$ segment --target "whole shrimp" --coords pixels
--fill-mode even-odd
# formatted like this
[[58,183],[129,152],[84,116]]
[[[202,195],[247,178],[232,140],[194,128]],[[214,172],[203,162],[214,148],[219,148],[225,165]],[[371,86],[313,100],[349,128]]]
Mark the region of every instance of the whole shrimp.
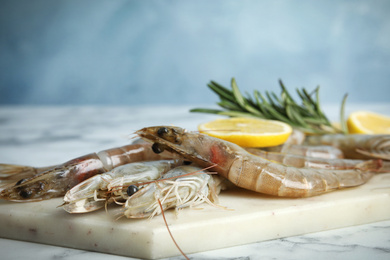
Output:
[[255,148],[244,148],[249,152],[253,154],[261,157],[265,159],[275,161],[282,164],[299,168],[307,167],[308,168],[330,169],[339,170],[350,169],[354,169],[369,170],[377,172],[390,172],[390,162],[384,162],[379,159],[366,160],[348,159],[341,159],[337,158],[331,159],[327,159],[319,157],[312,157],[293,154],[282,153],[274,152],[270,152]]
[[[133,144],[101,151],[97,153],[93,153],[82,156],[48,169],[34,171],[29,167],[25,167],[25,171],[21,171],[22,167],[18,166],[14,173],[9,165],[7,173],[9,178],[5,178],[7,185],[1,187],[0,199],[9,200],[19,202],[44,200],[64,195],[67,191],[79,183],[95,175],[106,172],[120,165],[138,161],[159,160],[168,158],[172,158],[172,154],[166,152],[161,154],[154,153],[150,144],[141,143],[139,144]],[[23,176],[20,180],[15,183],[9,183],[9,179],[15,180],[17,176]],[[37,174],[32,174],[37,171]],[[30,175],[26,174],[27,171]]]
[[305,141],[306,144],[313,145],[331,145],[336,147],[342,150],[346,158],[357,159],[365,159],[378,158],[386,160],[390,160],[390,135],[370,135],[352,134],[346,135],[338,134],[330,135],[314,136],[308,136]]
[[361,185],[371,178],[373,174],[371,171],[362,171],[357,169],[341,170],[298,168],[272,162],[249,153],[238,145],[215,138],[203,134],[188,132],[181,128],[168,126],[156,126],[154,127],[147,127],[135,132],[141,137],[154,143],[154,146],[159,146],[160,151],[167,150],[178,153],[183,157],[203,167],[215,165],[212,169],[238,186],[247,189],[266,194],[284,197],[307,197],[317,195],[337,189]]
[[129,197],[128,191],[123,192],[122,187],[128,187],[135,184],[142,183],[158,179],[166,172],[176,165],[178,164],[173,161],[167,160],[162,160],[160,161],[136,162],[119,166],[105,173],[94,176],[76,185],[65,194],[64,199],[63,209],[70,213],[84,213],[97,210],[114,201],[124,200]]
[[[128,198],[124,204],[124,215],[128,218],[139,218],[152,217],[159,214],[167,209],[175,207],[176,212],[180,209],[187,207],[194,207],[205,202],[215,206],[214,202],[216,202],[220,190],[225,188],[224,181],[217,176],[209,174],[201,168],[194,166],[185,165],[176,167],[169,171],[158,180],[144,186],[133,195]],[[160,208],[158,199],[162,207]]]

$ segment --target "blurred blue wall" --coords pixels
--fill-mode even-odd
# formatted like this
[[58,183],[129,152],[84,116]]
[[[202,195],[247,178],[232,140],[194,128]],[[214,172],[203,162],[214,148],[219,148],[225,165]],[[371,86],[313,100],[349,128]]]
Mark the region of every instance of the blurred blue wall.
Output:
[[212,79],[229,87],[231,77],[235,77],[241,89],[252,93],[253,89],[279,91],[278,78],[282,79],[287,87],[292,90],[299,86],[313,89],[320,84],[323,103],[339,103],[344,93],[349,92],[349,102],[388,102],[390,95],[390,1],[385,0],[329,1],[258,1],[200,0],[194,1],[154,0],[144,1],[126,0],[56,1],[48,0],[8,1],[0,0],[0,104],[87,104],[122,105],[149,104],[214,104],[218,99],[205,85]]

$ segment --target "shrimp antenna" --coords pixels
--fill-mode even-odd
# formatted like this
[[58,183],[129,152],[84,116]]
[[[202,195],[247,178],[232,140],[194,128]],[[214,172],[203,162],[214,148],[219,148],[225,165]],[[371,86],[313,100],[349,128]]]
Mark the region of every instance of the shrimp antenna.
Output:
[[[167,178],[164,178],[146,182],[138,183],[133,184],[133,185],[140,186],[163,181],[174,179],[176,179],[180,177],[184,177],[192,175],[201,174],[203,174],[202,171],[207,170],[213,167],[217,166],[217,164],[214,164],[212,165],[197,171],[184,174],[179,176],[175,176]],[[126,189],[128,186],[124,185],[126,186],[113,186],[111,190],[106,193],[109,193]],[[217,172],[209,172],[206,174],[217,174]]]
[[[182,177],[191,176],[189,175],[203,174],[202,171],[207,170],[216,166],[218,165],[216,164],[214,164],[194,172],[192,172],[178,176],[168,177],[170,178],[164,178],[156,180],[146,182],[138,183],[133,184],[133,185],[140,186],[146,185],[151,183],[155,183],[168,180],[175,179]],[[110,190],[105,193],[108,194],[118,191],[126,189],[129,185],[121,185],[123,186],[117,185],[119,186],[113,186]],[[209,172],[206,174],[219,174],[216,172]]]
[[175,240],[170,230],[166,220],[163,208],[161,202],[159,198],[157,198],[158,203],[161,210],[161,211],[163,218],[164,221],[168,231],[172,239],[172,240],[177,248],[184,257],[188,260],[190,260],[187,256],[181,249]]

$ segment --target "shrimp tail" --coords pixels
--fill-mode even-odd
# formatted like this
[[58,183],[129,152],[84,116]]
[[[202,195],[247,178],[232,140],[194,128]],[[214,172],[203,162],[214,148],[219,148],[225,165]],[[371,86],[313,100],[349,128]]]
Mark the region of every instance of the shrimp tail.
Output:
[[383,166],[383,161],[380,159],[377,159],[373,160],[369,160],[359,163],[355,166],[355,168],[363,171],[372,171],[379,172],[382,170]]

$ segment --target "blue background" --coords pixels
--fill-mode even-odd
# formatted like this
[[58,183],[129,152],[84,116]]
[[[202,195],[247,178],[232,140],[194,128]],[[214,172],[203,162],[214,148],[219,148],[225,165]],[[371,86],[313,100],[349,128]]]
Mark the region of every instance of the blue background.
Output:
[[322,103],[340,103],[344,93],[349,93],[349,102],[388,102],[390,95],[390,1],[383,0],[359,1],[231,1],[227,0],[207,1],[203,0],[193,1],[139,1],[129,0],[85,1],[75,0],[63,1],[41,0],[28,1],[0,0],[0,104],[70,104],[123,105],[154,104],[213,104],[219,99],[205,86],[211,79],[229,87],[231,77],[235,77],[241,90],[251,93],[254,89],[279,92],[278,78],[292,91],[298,87],[305,87],[310,90],[320,84]]

